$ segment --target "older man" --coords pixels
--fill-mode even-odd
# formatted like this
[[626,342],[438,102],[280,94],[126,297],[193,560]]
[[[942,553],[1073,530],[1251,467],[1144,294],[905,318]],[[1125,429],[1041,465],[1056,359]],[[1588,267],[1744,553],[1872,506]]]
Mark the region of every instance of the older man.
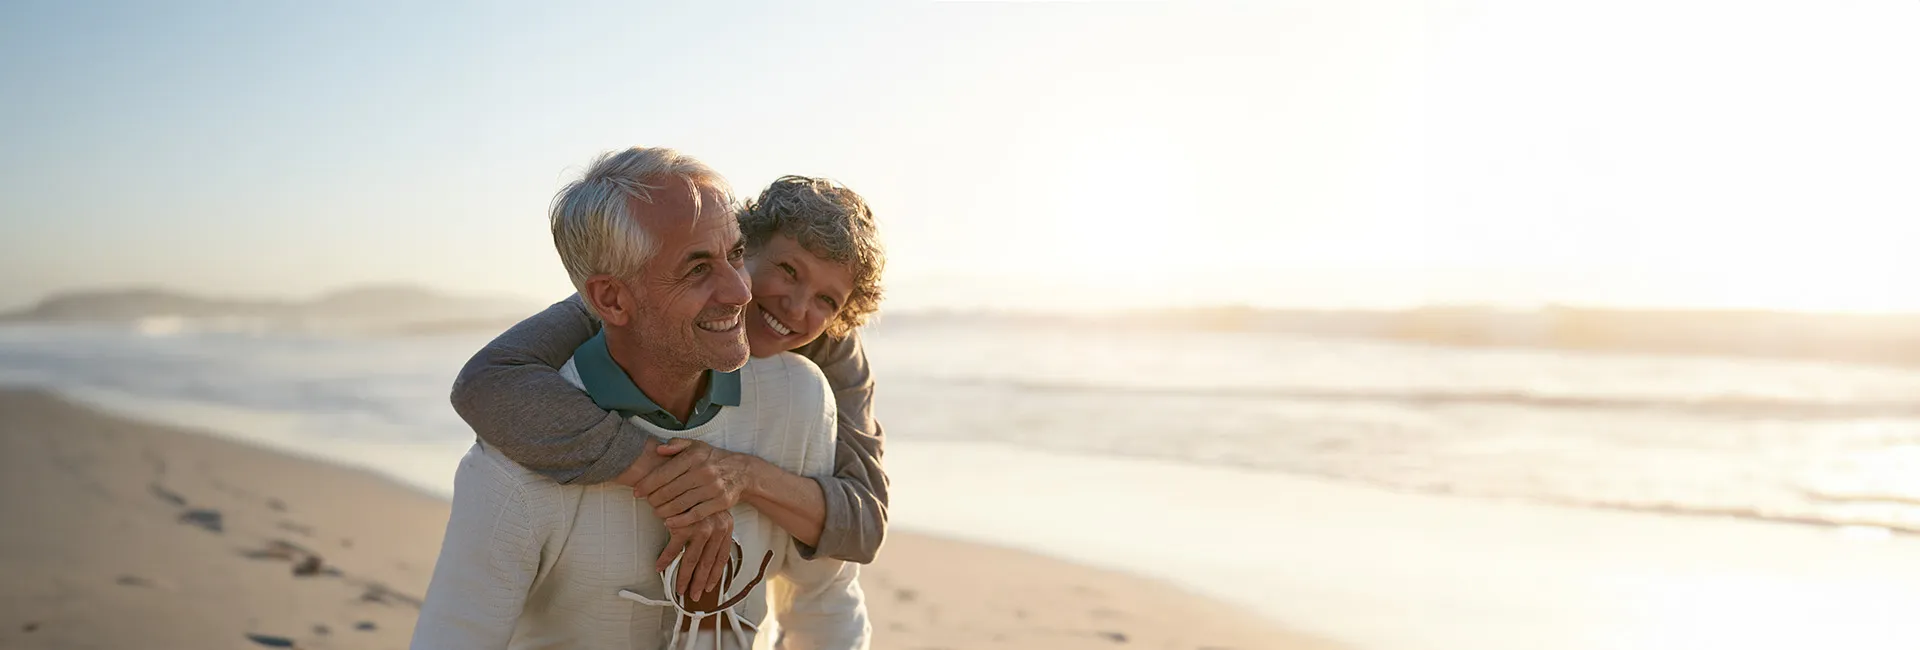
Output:
[[[719,591],[697,599],[670,593],[653,562],[670,537],[651,507],[618,484],[563,485],[513,462],[485,443],[476,443],[458,467],[451,518],[413,641],[414,648],[661,648],[678,641],[698,641],[707,648],[716,634],[727,648],[752,644],[758,624],[771,612],[786,647],[864,647],[870,630],[854,566],[833,560],[802,560],[791,536],[749,505],[736,506],[728,572]],[[697,440],[726,451],[754,454],[791,473],[823,476],[833,472],[835,410],[828,386],[815,365],[791,353],[750,361],[741,316],[750,294],[741,268],[743,247],[725,181],[703,164],[671,150],[637,148],[604,156],[554,200],[551,218],[555,243],[580,296],[603,322],[603,332],[580,347],[562,373],[597,399],[643,401],[674,416],[675,430],[635,417],[632,424],[656,436]],[[782,582],[770,603],[763,580]]]

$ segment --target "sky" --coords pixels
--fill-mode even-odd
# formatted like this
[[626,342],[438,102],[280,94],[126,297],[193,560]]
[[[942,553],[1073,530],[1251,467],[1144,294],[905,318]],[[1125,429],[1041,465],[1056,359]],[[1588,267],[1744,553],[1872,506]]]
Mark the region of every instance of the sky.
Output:
[[1186,2],[572,3],[27,2],[0,4],[0,309],[24,305],[57,290],[151,285],[220,295],[301,298],[351,284],[405,282],[456,292],[552,299],[571,291],[545,225],[547,201],[599,152],[637,145],[676,147],[708,161],[748,195],[783,173],[832,177],[862,193],[877,211],[889,253],[887,309],[968,308],[1067,310],[1208,305],[1372,307],[1454,303],[1920,312],[1920,104],[1920,2],[1404,0],[1232,3]]

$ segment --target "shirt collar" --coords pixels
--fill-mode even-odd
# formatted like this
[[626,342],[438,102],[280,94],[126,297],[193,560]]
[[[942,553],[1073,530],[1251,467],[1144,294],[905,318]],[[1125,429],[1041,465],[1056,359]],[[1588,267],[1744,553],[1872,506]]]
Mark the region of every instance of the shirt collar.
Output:
[[[630,416],[644,416],[656,414],[671,415],[634,385],[630,377],[612,358],[603,330],[576,349],[573,359],[587,393],[600,407]],[[722,372],[707,370],[707,391],[696,400],[693,411],[696,416],[712,406],[739,406],[741,397],[741,379],[738,371]]]

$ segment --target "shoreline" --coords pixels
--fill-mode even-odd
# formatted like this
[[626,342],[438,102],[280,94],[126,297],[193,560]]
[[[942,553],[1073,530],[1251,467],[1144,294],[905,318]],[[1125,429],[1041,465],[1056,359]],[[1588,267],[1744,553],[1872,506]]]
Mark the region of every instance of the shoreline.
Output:
[[[429,491],[377,472],[275,449],[218,432],[125,417],[43,389],[0,388],[0,469],[8,532],[0,533],[0,565],[10,577],[0,594],[8,620],[0,620],[0,647],[122,646],[259,648],[283,642],[306,648],[404,647],[409,637],[444,529],[447,501]],[[1342,646],[1288,630],[1244,608],[1192,594],[1170,583],[988,543],[944,538],[895,528],[879,561],[863,570],[876,648],[939,646],[1016,648],[1211,647],[1329,650]]]

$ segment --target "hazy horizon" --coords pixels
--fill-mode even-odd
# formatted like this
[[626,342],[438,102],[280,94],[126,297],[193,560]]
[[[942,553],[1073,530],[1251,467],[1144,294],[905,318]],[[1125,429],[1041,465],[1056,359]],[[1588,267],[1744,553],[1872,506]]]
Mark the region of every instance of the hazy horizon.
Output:
[[[1549,301],[1532,303],[1472,302],[1429,302],[1398,305],[1252,304],[1241,302],[1194,303],[1136,306],[1114,306],[1049,309],[1045,307],[1002,304],[932,304],[912,306],[883,306],[877,315],[923,316],[949,314],[961,316],[1124,317],[1135,315],[1202,316],[1213,313],[1284,314],[1290,313],[1381,314],[1460,310],[1519,315],[1555,310],[1566,310],[1618,314],[1662,314],[1673,313],[1738,315],[1742,314],[1851,319],[1859,317],[1903,319],[1920,317],[1920,310],[1855,311],[1835,310],[1828,311],[1767,308],[1612,305]],[[549,296],[533,296],[496,291],[451,289],[407,282],[370,282],[335,286],[299,294],[268,294],[208,291],[152,284],[131,283],[78,288],[56,291],[14,304],[0,303],[0,316],[27,312],[53,298],[121,293],[156,292],[189,298],[259,304],[291,303],[302,304],[353,292],[394,290],[427,292],[438,297],[487,302],[491,304],[519,304],[531,312],[570,295],[571,290]]]
[[462,9],[423,5],[29,4],[0,7],[0,142],[0,311],[71,289],[148,285],[206,294],[298,298],[356,284],[405,283],[455,293],[553,300],[571,291],[546,233],[545,208],[553,192],[599,152],[637,144],[675,146],[710,162],[748,196],[780,173],[833,176],[865,195],[877,210],[890,253],[888,310],[969,309],[1069,311],[1202,306],[1389,308],[1459,304],[1920,313],[1919,274],[1920,196],[1907,187],[1920,171],[1920,88],[1900,82],[1920,58],[1920,4],[1612,3],[1602,7],[1540,2],[1374,0],[1243,5],[1203,3],[938,3],[825,10],[772,4],[649,8],[610,4]]

